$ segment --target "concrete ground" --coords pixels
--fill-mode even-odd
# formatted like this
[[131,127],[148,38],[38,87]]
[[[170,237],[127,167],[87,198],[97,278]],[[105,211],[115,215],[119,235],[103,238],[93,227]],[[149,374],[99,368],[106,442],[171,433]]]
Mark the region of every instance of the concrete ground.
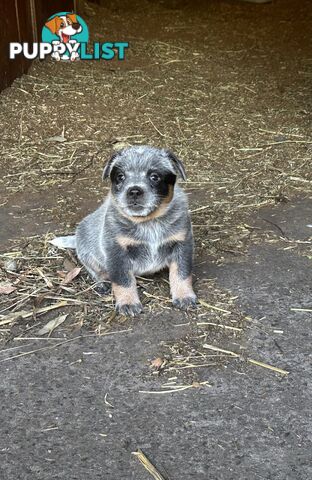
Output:
[[[311,50],[309,45],[310,1],[279,0],[263,6],[228,0],[192,3],[184,0],[157,3],[141,0],[124,9],[121,1],[107,2],[102,17],[89,19],[97,41],[112,31],[118,41],[124,16],[124,37],[133,42],[129,58],[122,66],[92,65],[91,72],[83,62],[72,67],[70,79],[68,65],[47,62],[35,63],[28,74],[0,95],[1,148],[1,173],[0,250],[6,251],[31,241],[31,235],[68,231],[103,198],[100,182],[102,158],[96,158],[98,141],[106,152],[139,134],[139,143],[169,144],[184,158],[191,181],[185,185],[191,199],[191,208],[210,207],[193,215],[196,246],[195,288],[204,292],[204,279],[215,279],[215,287],[230,292],[243,316],[249,317],[239,337],[231,337],[229,345],[218,345],[242,354],[229,362],[195,370],[198,380],[211,385],[170,393],[145,393],[163,390],[164,376],[151,375],[150,362],[166,351],[166,344],[190,338],[193,330],[186,324],[190,318],[182,312],[160,308],[115,328],[119,333],[98,337],[86,328],[56,345],[56,340],[3,343],[0,353],[0,480],[25,480],[147,480],[153,478],[131,453],[141,448],[167,480],[307,480],[312,478],[311,363],[311,248],[312,200],[309,164],[311,156],[309,119]],[[289,371],[287,376],[244,361],[248,357]],[[64,125],[67,142],[53,145],[45,139],[61,133]],[[193,378],[187,374],[177,378],[181,384],[192,384]],[[38,353],[9,358],[24,351],[42,348]],[[215,344],[215,337],[208,332],[205,342]]]
[[[135,320],[131,332],[96,338],[85,337],[51,350],[3,362],[1,368],[1,478],[8,480],[61,479],[125,479],[147,480],[150,476],[130,453],[140,447],[169,479],[242,479],[307,480],[312,477],[311,454],[311,312],[292,312],[291,308],[311,308],[311,287],[312,279],[311,260],[284,250],[280,244],[251,246],[246,261],[218,267],[208,264],[200,266],[202,274],[207,269],[219,284],[238,296],[241,309],[259,322],[251,322],[244,336],[244,346],[253,356],[273,365],[279,365],[290,372],[286,378],[257,366],[246,366],[235,360],[225,368],[201,369],[202,380],[208,380],[212,387],[162,395],[139,393],[157,389],[162,381],[146,377],[147,362],[158,355],[160,342],[173,339],[182,332],[173,326],[181,322],[181,313],[168,317],[163,315]],[[288,233],[303,232],[292,239],[305,240],[309,233],[306,223],[312,206],[312,199],[293,216],[294,204],[274,212],[275,222],[285,226]],[[3,351],[0,362],[12,353]],[[302,229],[293,229],[295,221]]]

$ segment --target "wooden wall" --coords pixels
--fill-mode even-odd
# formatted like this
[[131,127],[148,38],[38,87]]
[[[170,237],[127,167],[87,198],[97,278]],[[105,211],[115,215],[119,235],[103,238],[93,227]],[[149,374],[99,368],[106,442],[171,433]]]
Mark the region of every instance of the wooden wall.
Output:
[[76,0],[0,0],[0,33],[0,90],[9,86],[15,78],[26,72],[31,62],[19,56],[13,60],[9,60],[9,42],[35,42],[41,40],[41,31],[46,20],[52,15],[60,11],[76,11]]

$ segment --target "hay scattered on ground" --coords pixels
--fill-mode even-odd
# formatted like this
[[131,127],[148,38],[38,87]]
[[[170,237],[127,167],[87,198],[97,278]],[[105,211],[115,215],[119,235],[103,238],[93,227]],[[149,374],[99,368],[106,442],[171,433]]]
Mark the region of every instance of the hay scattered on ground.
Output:
[[[112,294],[102,295],[97,292],[97,284],[92,281],[86,272],[79,264],[71,250],[58,250],[48,242],[52,235],[30,239],[18,250],[7,252],[0,255],[1,280],[0,311],[0,333],[4,339],[8,337],[20,326],[22,335],[29,336],[36,332],[40,334],[51,333],[55,330],[71,332],[83,328],[102,334],[109,330],[116,320]],[[198,291],[200,298],[199,308],[190,317],[195,316],[198,322],[196,328],[206,325],[219,331],[227,330],[234,334],[241,332],[241,317],[234,304],[235,299],[217,289],[212,280],[199,279]],[[141,298],[147,312],[172,310],[167,275],[161,273],[151,278],[138,277],[138,286]],[[46,330],[42,331],[43,323],[53,313],[53,318],[58,318],[57,322],[46,325]],[[125,318],[120,316],[117,323],[124,324]],[[69,318],[63,316],[69,313]]]
[[[158,15],[160,25],[164,18],[166,27],[156,40],[143,31],[141,37],[135,34],[125,63],[81,62],[71,65],[52,62],[35,62],[28,74],[19,79],[1,96],[0,123],[2,127],[0,150],[4,173],[1,181],[4,192],[2,204],[9,204],[17,192],[54,192],[56,201],[51,204],[50,217],[55,218],[63,229],[77,220],[78,202],[102,196],[101,169],[112,150],[136,143],[166,146],[175,151],[185,163],[189,178],[186,188],[200,209],[194,218],[194,226],[199,252],[208,252],[217,259],[228,254],[241,255],[249,242],[250,230],[244,226],[244,221],[252,211],[260,207],[286,201],[289,197],[303,192],[312,194],[312,184],[310,172],[312,141],[304,107],[310,91],[309,77],[301,74],[299,87],[279,93],[279,84],[289,85],[290,69],[279,70],[277,79],[271,67],[271,53],[261,41],[247,49],[245,39],[236,35],[235,30],[229,48],[220,48],[214,41],[219,22],[231,22],[240,11],[239,7],[233,7],[231,12],[223,5],[214,17],[209,13],[200,25],[191,16],[187,25],[181,23],[176,12],[155,6],[152,14],[149,2],[138,12],[135,5],[124,35],[132,36],[131,29],[141,14],[147,24],[153,15]],[[90,18],[91,41],[100,39],[109,28],[114,31],[116,19],[122,12],[115,6],[115,12]],[[258,85],[257,58],[262,58],[261,93]],[[300,59],[291,66],[296,79],[302,68]],[[208,26],[211,33],[202,43],[202,33]],[[308,73],[311,65],[304,66]]]
[[[75,224],[87,210],[103,197],[101,173],[104,162],[113,150],[137,143],[169,147],[184,161],[189,178],[184,187],[191,196],[197,260],[223,262],[230,258],[243,259],[249,244],[255,241],[281,242],[281,248],[295,249],[308,256],[312,246],[285,238],[275,225],[275,235],[264,233],[250,221],[250,214],[261,207],[287,201],[298,193],[312,194],[311,165],[312,140],[307,118],[306,106],[310,93],[311,64],[291,55],[292,63],[278,59],[278,68],[272,68],[272,51],[265,41],[268,22],[264,19],[256,38],[253,24],[242,36],[235,26],[243,7],[223,4],[214,11],[213,4],[202,16],[200,23],[191,10],[187,23],[176,10],[146,2],[145,6],[128,8],[126,26],[124,20],[125,11],[116,4],[113,10],[92,6],[97,14],[90,19],[91,42],[105,40],[108,31],[120,41],[120,19],[130,46],[127,61],[121,64],[100,62],[78,62],[72,65],[50,62],[34,62],[28,74],[18,79],[0,97],[1,142],[0,147],[2,177],[0,181],[1,206],[21,209],[20,216],[28,215],[23,209],[23,199],[33,195],[40,195],[40,205],[31,211],[29,222],[45,223],[53,219],[53,232],[72,232]],[[64,276],[78,266],[71,254],[54,251],[45,239],[33,237],[16,241],[11,250],[1,256],[1,287],[13,290],[0,296],[0,335],[2,339],[35,337],[48,322],[68,313],[67,318],[51,331],[50,339],[57,335],[64,337],[83,328],[95,334],[106,334],[117,326],[123,330],[123,319],[116,319],[111,296],[99,296],[83,269],[69,284],[64,284]],[[198,284],[201,302],[198,312],[190,316],[191,334],[179,343],[164,345],[165,371],[171,374],[199,370],[201,363],[227,362],[230,355],[203,350],[203,345],[212,343],[226,350],[240,352],[240,338],[245,322],[229,293],[219,290],[211,280],[202,279]],[[139,279],[141,294],[148,312],[170,309],[168,283],[161,276],[153,281]],[[149,34],[155,14],[160,29],[156,39]],[[225,33],[222,44],[216,42],[221,28]],[[279,10],[278,24],[283,21]]]
[[[57,348],[84,335],[100,336],[131,332],[128,321],[125,317],[116,315],[111,294],[103,295],[97,293],[96,287],[87,274],[77,263],[77,259],[71,251],[56,250],[49,242],[51,236],[47,235],[43,238],[34,238],[21,249],[1,254],[0,261],[1,274],[0,317],[0,341],[15,341],[26,347],[24,351],[14,352],[2,358],[1,362],[44,351]],[[163,393],[177,392],[186,389],[204,385],[209,386],[207,381],[197,382],[197,370],[222,364],[226,365],[233,358],[264,366],[261,362],[248,359],[241,344],[242,333],[249,319],[244,317],[236,305],[236,298],[218,288],[213,280],[201,278],[197,286],[199,301],[198,310],[191,310],[180,317],[187,321],[174,325],[178,329],[187,327],[189,333],[177,342],[164,342],[161,348],[165,352],[162,358],[152,362],[152,375],[165,374],[166,380]],[[138,277],[138,286],[146,314],[167,313],[172,309],[169,293],[168,281],[165,275],[159,274],[154,279]],[[48,340],[48,345],[38,347],[36,343],[26,344],[21,342]],[[183,384],[172,379],[189,378],[191,383]],[[278,368],[267,366],[278,373],[287,373]],[[224,348],[235,348],[235,353]],[[212,342],[221,347],[211,346]]]
[[[55,329],[64,336],[84,328],[97,334],[102,335],[111,330],[116,318],[112,294],[102,295],[97,292],[97,284],[92,281],[86,272],[78,265],[76,257],[69,251],[58,250],[49,243],[50,235],[44,238],[35,238],[28,240],[26,245],[19,250],[4,253],[0,255],[1,280],[0,287],[2,291],[0,297],[0,338],[7,340],[15,337],[24,338],[42,335],[42,329],[51,315],[58,319],[60,315],[68,314],[68,317],[47,326],[44,332],[52,334]],[[169,294],[168,282],[160,277],[155,281],[143,278],[137,280],[143,303],[148,310],[152,311],[156,304],[166,309],[169,303]],[[118,325],[122,325],[127,321],[125,317],[119,316]]]

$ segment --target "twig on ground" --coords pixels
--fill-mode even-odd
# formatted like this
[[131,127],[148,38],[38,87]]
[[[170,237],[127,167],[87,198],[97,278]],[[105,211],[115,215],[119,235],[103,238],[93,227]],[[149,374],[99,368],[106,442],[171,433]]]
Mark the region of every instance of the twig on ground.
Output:
[[139,449],[135,452],[131,453],[136,456],[147,471],[153,476],[155,480],[167,480],[156,468],[149,460],[146,456],[142,451],[143,450]]
[[194,383],[190,385],[186,385],[172,386],[172,389],[168,390],[164,390],[156,391],[158,390],[143,391],[139,391],[139,393],[150,394],[159,394],[174,393],[182,391],[193,388],[197,388],[201,386],[206,386],[211,387],[211,385],[206,381],[202,382],[198,382],[200,383],[194,382]]
[[312,309],[304,308],[292,308],[289,310],[293,311],[302,312],[312,312]]
[[223,313],[230,314],[233,312],[223,309],[222,308],[211,305],[200,299],[198,301],[199,303],[207,308],[222,312]]
[[[249,358],[247,358],[246,361],[254,365],[260,366],[267,369],[274,371],[283,375],[288,375],[289,372],[280,368]],[[212,345],[204,344],[203,347],[204,348],[223,353],[227,354],[230,356],[238,358],[242,358],[240,354],[228,350],[222,349],[218,347]]]

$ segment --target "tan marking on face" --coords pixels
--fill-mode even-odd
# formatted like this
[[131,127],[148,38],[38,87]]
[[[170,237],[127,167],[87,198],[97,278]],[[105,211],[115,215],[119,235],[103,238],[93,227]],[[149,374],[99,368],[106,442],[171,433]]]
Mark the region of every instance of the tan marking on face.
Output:
[[172,262],[169,267],[169,275],[170,289],[173,300],[177,299],[181,299],[189,297],[196,297],[192,287],[192,277],[191,275],[185,279],[181,279],[181,278],[178,272],[178,266],[176,262]]
[[134,277],[133,280],[131,287],[123,287],[115,283],[112,283],[112,290],[114,294],[116,301],[116,302],[119,306],[126,305],[132,305],[136,304],[140,302],[136,286],[136,284]]
[[142,243],[142,242],[130,237],[122,235],[120,235],[116,237],[117,243],[125,250],[130,246],[134,246],[141,245]]
[[177,233],[171,235],[164,240],[165,244],[167,242],[181,242],[185,240],[186,238],[186,231],[184,230],[183,230],[176,232]]
[[169,190],[168,194],[162,201],[158,208],[148,215],[143,217],[137,216],[133,216],[129,217],[130,219],[136,223],[140,223],[148,221],[162,216],[166,213],[168,206],[172,199],[173,198],[174,188],[172,185],[169,185]]
[[129,216],[128,218],[135,223],[140,223],[144,222],[149,221],[162,216],[166,213],[168,205],[163,202],[162,202],[159,207],[148,215],[146,216]]
[[116,199],[112,190],[110,191],[112,200],[120,213],[125,217],[135,223],[140,223],[148,221],[159,217],[164,215],[167,211],[168,205],[171,201],[173,197],[174,190],[174,186],[169,185],[169,191],[168,195],[164,198],[159,206],[152,212],[146,216],[131,216],[126,214],[119,205]]
[[174,186],[173,185],[169,185],[168,187],[168,191],[169,190],[167,195],[164,199],[162,203],[165,203],[166,204],[170,203],[173,197],[174,190]]

